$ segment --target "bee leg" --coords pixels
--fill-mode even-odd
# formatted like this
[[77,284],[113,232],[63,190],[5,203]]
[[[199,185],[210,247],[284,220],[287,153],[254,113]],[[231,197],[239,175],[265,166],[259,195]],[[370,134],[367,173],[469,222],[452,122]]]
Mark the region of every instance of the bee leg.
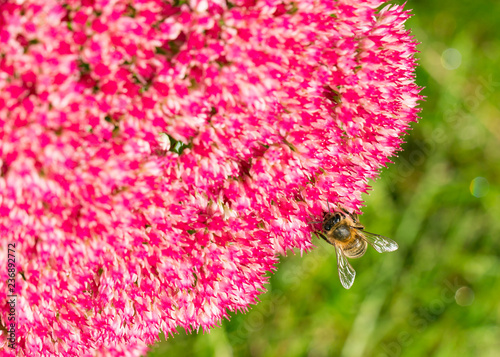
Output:
[[341,206],[338,207],[342,210],[340,211],[344,212],[347,216],[351,216],[354,220],[355,222],[359,222],[359,215],[356,213],[350,214],[346,209]]
[[344,207],[340,206],[338,207],[347,215],[352,216]]
[[319,231],[317,231],[313,233],[315,233],[315,234],[324,240],[328,243],[333,245],[327,238],[326,236]]

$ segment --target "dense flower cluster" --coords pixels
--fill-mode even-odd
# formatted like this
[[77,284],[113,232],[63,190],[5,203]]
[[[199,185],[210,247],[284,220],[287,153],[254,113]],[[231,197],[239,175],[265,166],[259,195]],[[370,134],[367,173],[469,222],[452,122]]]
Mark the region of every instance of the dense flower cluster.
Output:
[[[17,342],[19,356],[56,355],[141,355],[161,331],[172,333],[178,325],[188,330],[213,327],[231,311],[245,310],[265,288],[266,272],[273,270],[277,254],[295,248],[306,250],[311,247],[310,215],[320,216],[327,201],[358,211],[368,180],[399,148],[402,134],[417,117],[418,87],[414,84],[415,43],[403,26],[408,14],[399,6],[381,8],[383,0],[233,0],[170,0],[7,0],[0,3],[0,201],[1,267],[6,266],[8,241],[17,243]],[[9,353],[5,332],[8,310],[5,268],[0,270],[0,348]]]

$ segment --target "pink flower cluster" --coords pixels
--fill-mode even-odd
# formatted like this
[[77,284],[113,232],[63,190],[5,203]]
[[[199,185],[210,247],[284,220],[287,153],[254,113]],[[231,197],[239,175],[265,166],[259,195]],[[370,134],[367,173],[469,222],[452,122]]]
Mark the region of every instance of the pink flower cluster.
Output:
[[[414,82],[415,42],[403,26],[409,15],[399,6],[381,8],[381,0],[231,0],[169,0],[6,0],[0,2],[0,201],[1,267],[7,264],[7,243],[17,243],[17,342],[19,356],[139,355],[158,339],[158,332],[173,333],[178,325],[190,330],[213,327],[231,311],[245,311],[265,289],[266,272],[273,270],[278,255],[296,247],[302,251],[311,249],[310,215],[320,216],[328,201],[358,211],[368,182],[400,147],[402,135],[417,117],[419,89]],[[7,318],[7,269],[0,269],[0,350],[12,354],[4,334]]]

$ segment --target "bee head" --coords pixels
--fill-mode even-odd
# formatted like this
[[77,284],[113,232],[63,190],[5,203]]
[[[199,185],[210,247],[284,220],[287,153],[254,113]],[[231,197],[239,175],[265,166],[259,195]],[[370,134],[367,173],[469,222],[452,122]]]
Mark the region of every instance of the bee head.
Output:
[[337,213],[333,214],[325,214],[323,226],[323,229],[325,232],[329,232],[334,226],[340,222],[342,218],[341,214]]

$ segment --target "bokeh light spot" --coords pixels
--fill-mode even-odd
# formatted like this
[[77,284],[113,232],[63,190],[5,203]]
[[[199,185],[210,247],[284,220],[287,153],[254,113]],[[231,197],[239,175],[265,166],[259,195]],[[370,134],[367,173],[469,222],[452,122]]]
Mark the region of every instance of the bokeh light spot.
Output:
[[487,179],[483,177],[475,177],[471,182],[470,187],[470,191],[472,195],[479,198],[480,197],[485,197],[489,190],[489,183]]
[[449,48],[444,51],[443,52],[441,56],[441,63],[444,68],[448,70],[454,70],[458,68],[461,64],[462,60],[462,56],[460,52],[456,49],[452,48]]
[[474,299],[474,291],[470,288],[466,286],[463,286],[457,290],[455,296],[456,303],[461,306],[469,306],[473,303]]

